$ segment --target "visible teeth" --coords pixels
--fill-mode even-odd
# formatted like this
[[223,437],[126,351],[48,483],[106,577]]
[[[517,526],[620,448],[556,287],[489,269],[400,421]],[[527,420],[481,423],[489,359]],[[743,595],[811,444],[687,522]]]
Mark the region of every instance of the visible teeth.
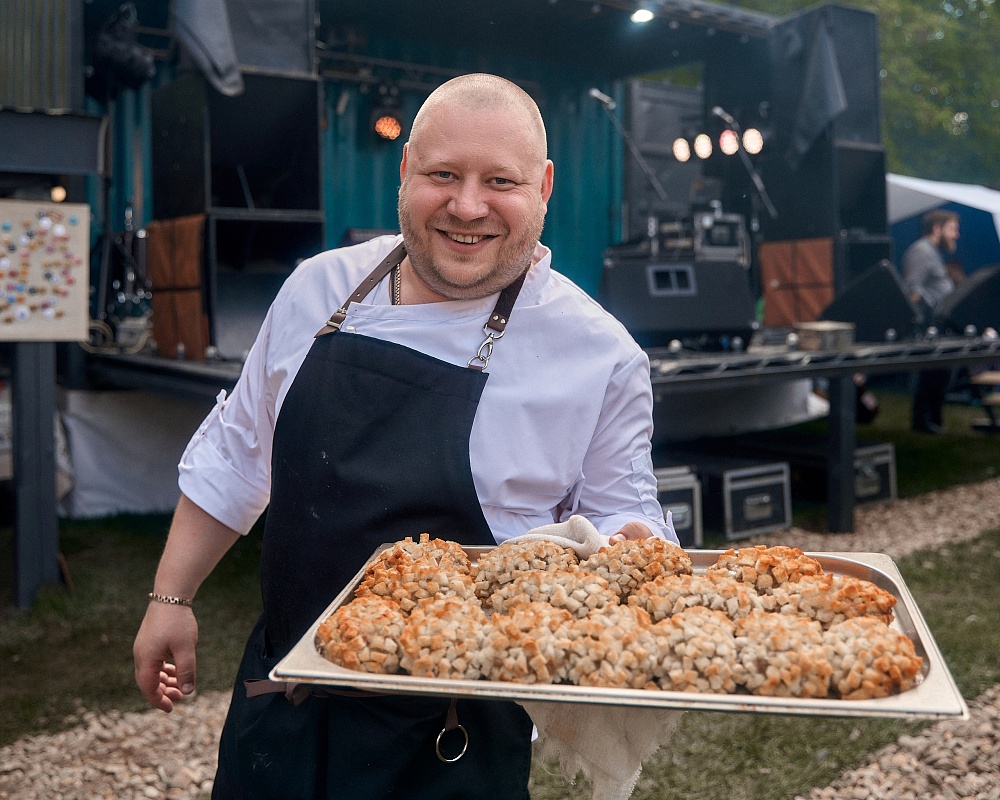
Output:
[[449,234],[450,238],[459,243],[472,244],[478,243],[484,237],[480,235],[471,235]]

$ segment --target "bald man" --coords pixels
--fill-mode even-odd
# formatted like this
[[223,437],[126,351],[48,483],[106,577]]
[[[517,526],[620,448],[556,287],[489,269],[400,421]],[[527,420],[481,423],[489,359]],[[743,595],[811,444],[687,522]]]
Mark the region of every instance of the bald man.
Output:
[[399,218],[402,234],[319,254],[293,271],[271,306],[232,395],[221,399],[187,446],[179,465],[180,499],[134,647],[136,682],[152,706],[167,711],[194,689],[197,630],[192,601],[198,588],[229,548],[267,510],[260,571],[264,613],[250,634],[221,740],[214,798],[527,798],[532,722],[517,703],[371,695],[274,683],[265,679],[381,544],[424,533],[468,545],[493,545],[541,526],[582,514],[611,539],[675,536],[657,501],[650,451],[652,400],[647,357],[620,325],[569,280],[552,269],[552,253],[539,242],[554,182],[541,115],[533,100],[512,82],[478,73],[450,80],[430,95],[417,115],[400,164]]

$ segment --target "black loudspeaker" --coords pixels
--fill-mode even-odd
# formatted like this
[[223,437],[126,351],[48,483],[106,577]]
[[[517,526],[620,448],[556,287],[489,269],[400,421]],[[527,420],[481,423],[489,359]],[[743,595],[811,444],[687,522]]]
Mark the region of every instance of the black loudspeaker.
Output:
[[645,347],[665,346],[673,339],[742,337],[748,345],[754,326],[755,310],[745,269],[735,262],[705,261],[676,262],[641,259],[624,259],[606,258],[600,297],[605,308],[623,323],[639,344]]
[[977,269],[935,308],[933,318],[935,324],[943,333],[962,334],[966,326],[974,325],[980,333],[987,327],[1000,328],[1000,265],[993,265]]
[[919,322],[918,312],[907,296],[905,288],[893,265],[887,261],[882,261],[848,284],[845,288],[820,315],[821,320],[848,322],[855,324],[855,340],[863,342],[885,342],[890,328],[901,339],[910,338]]

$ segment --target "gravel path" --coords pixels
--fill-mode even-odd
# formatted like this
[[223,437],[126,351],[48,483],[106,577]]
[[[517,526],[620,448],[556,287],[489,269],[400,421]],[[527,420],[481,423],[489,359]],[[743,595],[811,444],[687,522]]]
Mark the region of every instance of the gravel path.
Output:
[[[168,715],[157,712],[98,714],[79,709],[79,725],[61,733],[26,737],[0,750],[0,800],[51,800],[139,799],[196,800],[207,797],[214,776],[217,740],[228,704],[228,693],[210,693],[187,702]],[[970,703],[970,719],[943,721],[914,736],[906,736],[875,754],[871,764],[840,776],[830,787],[814,790],[802,800],[967,800],[1000,800],[1000,685]],[[808,551],[863,551],[887,553],[896,559],[916,550],[974,538],[985,530],[1000,528],[1000,478],[979,484],[954,488],[896,502],[890,505],[858,508],[854,534],[821,534],[795,529],[739,542],[794,545]]]

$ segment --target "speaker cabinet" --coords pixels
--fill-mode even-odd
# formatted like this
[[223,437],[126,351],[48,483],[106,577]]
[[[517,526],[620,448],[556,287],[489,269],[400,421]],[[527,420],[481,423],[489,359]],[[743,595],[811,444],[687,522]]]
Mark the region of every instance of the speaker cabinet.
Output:
[[734,262],[694,261],[680,262],[606,258],[599,298],[606,309],[623,323],[640,345],[651,347],[667,345],[672,339],[688,339],[706,336],[719,338],[741,336],[747,344],[754,327],[754,305],[745,268]]
[[992,265],[975,271],[948,296],[939,303],[934,312],[934,322],[943,333],[961,334],[966,326],[973,325],[981,332],[986,327],[1000,328],[1000,265]]
[[[781,19],[774,27],[770,35],[774,117],[783,147],[788,147],[791,136],[813,119],[823,120],[830,113],[834,140],[871,145],[881,145],[880,67],[877,16],[871,11],[832,4],[825,4]],[[836,96],[830,88],[838,84],[847,108],[833,114]]]
[[882,261],[848,284],[844,291],[821,313],[820,320],[850,322],[855,325],[855,340],[863,342],[885,342],[890,328],[899,339],[911,338],[919,320],[917,311],[907,296],[905,288],[894,267],[887,261]]
[[834,298],[833,257],[833,241],[829,238],[816,238],[761,243],[759,251],[762,293],[764,298],[764,322],[767,327],[790,327],[796,323],[815,321],[820,313]]

